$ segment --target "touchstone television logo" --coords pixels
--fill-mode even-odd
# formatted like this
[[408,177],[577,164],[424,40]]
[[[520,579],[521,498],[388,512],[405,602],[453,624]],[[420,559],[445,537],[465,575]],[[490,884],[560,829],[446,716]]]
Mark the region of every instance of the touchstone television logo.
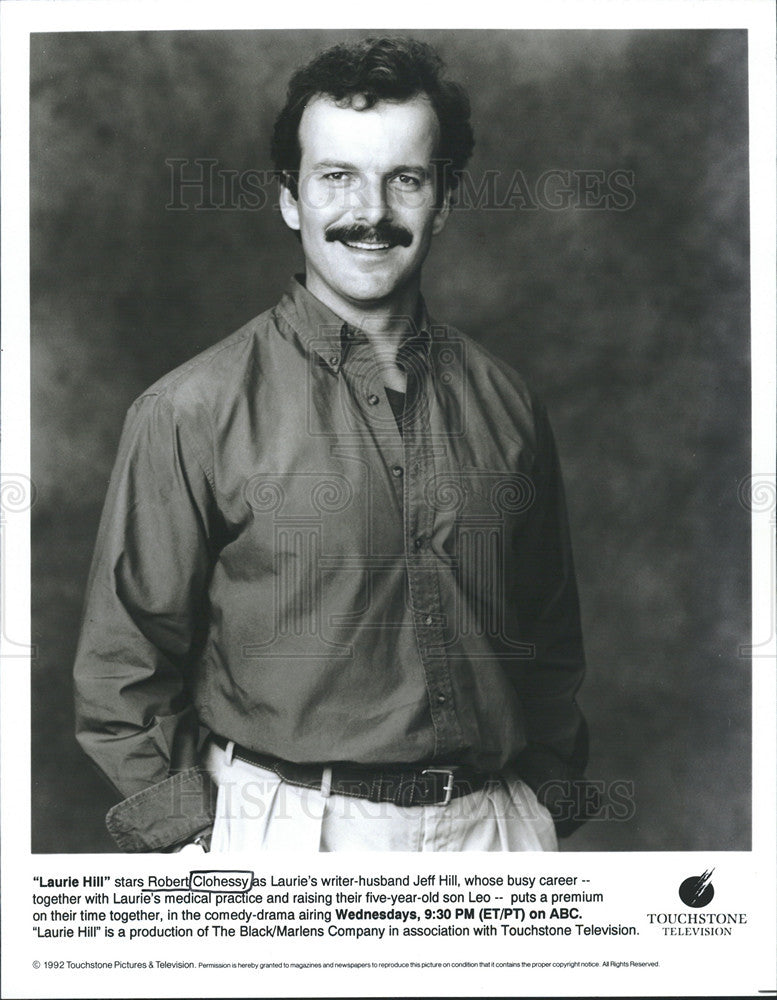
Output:
[[649,923],[661,931],[665,937],[714,936],[731,936],[737,927],[748,925],[748,914],[744,912],[717,911],[695,912],[709,905],[715,894],[711,879],[714,869],[710,869],[699,874],[686,877],[680,884],[678,890],[679,897],[688,909],[671,912],[654,912],[646,914]]
[[714,869],[705,871],[700,875],[691,876],[683,880],[679,887],[679,897],[686,906],[696,908],[707,906],[714,897],[714,888],[711,881],[711,877]]

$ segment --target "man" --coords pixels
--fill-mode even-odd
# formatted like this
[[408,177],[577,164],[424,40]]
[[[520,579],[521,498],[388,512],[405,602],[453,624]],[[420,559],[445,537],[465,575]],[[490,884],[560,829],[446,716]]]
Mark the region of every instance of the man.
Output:
[[150,387],[130,409],[100,526],[75,671],[79,741],[124,799],[108,815],[108,827],[122,850],[174,850],[191,843],[215,849],[554,850],[554,823],[575,819],[557,807],[586,762],[586,730],[574,698],[584,670],[577,597],[555,448],[544,410],[517,374],[459,333],[430,319],[420,294],[420,271],[433,239],[447,224],[456,177],[473,149],[468,102],[460,88],[441,77],[442,63],[430,47],[411,40],[383,38],[330,49],[294,75],[273,138],[283,220],[300,237],[306,269],[277,307]]

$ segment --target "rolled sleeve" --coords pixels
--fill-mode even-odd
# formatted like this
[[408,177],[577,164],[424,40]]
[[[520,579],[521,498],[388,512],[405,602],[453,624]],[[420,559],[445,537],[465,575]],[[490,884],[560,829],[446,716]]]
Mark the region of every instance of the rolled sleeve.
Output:
[[128,852],[159,851],[191,839],[212,825],[215,808],[216,789],[207,772],[197,766],[178,773],[127,798],[112,808],[106,816],[106,826],[121,850]]

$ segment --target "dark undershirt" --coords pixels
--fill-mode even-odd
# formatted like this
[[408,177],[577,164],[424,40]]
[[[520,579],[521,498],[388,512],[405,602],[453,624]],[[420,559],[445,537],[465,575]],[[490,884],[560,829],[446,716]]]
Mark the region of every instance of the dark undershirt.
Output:
[[384,386],[388,400],[391,406],[398,428],[400,435],[402,435],[402,422],[405,400],[405,393],[393,389],[388,386]]

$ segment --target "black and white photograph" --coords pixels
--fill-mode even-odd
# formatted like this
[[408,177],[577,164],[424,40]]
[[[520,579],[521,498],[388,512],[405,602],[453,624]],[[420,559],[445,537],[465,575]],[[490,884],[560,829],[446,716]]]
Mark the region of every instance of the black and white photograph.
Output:
[[3,932],[17,995],[86,996],[271,995],[678,995],[774,992],[763,944],[774,925],[774,689],[777,496],[774,468],[774,78],[759,0],[710,4],[704,19],[691,3],[633,4],[633,19],[602,2],[461,20],[457,12],[389,27],[225,4],[223,14],[171,4],[27,4],[4,14],[2,590],[4,887],[21,919]]
[[[272,806],[316,813],[325,779],[332,785],[326,809],[299,838],[374,850],[477,850],[556,849],[547,811],[565,834],[563,850],[739,850],[750,847],[750,511],[741,498],[750,473],[747,49],[744,31],[553,32],[459,31],[374,33],[309,31],[39,34],[31,46],[33,569],[35,851],[161,850],[208,833],[209,778],[230,784],[231,835],[262,848],[295,836],[293,821],[271,824]],[[486,813],[488,833],[464,825]],[[334,832],[338,808],[350,832]]]

